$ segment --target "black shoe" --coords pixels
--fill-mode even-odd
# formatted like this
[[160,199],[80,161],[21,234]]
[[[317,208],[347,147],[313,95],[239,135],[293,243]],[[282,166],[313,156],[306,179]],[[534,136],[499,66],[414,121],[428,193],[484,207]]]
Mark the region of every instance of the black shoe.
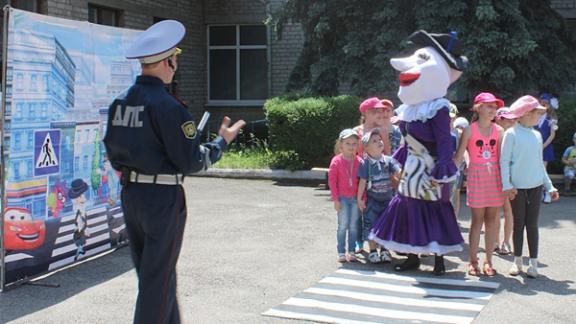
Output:
[[436,255],[435,258],[435,265],[433,270],[433,274],[437,276],[441,276],[445,274],[446,273],[443,256],[441,255]]
[[408,254],[408,258],[402,263],[395,266],[393,270],[401,272],[407,270],[418,269],[420,265],[420,261],[418,255],[414,254]]

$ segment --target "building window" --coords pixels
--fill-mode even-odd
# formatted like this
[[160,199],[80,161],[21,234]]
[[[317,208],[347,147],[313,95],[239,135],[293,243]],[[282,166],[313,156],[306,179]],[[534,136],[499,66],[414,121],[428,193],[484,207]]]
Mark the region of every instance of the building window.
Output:
[[15,132],[14,135],[14,150],[16,151],[20,151],[21,147],[21,133],[19,132]]
[[34,135],[33,131],[28,131],[27,134],[27,149],[31,150],[33,147]]
[[76,156],[75,158],[74,156],[74,172],[78,172],[79,171],[80,161],[80,157]]
[[265,25],[229,25],[219,26],[208,26],[208,98],[210,104],[261,104],[268,96],[268,61],[267,30]]
[[45,0],[11,0],[10,5],[14,8],[39,13],[45,14],[46,12],[46,5],[47,1]]
[[31,77],[30,91],[33,92],[37,92],[38,90],[38,83],[37,76],[36,74],[32,74]]
[[33,176],[33,167],[32,160],[28,160],[26,163],[26,175],[29,179],[30,178]]
[[24,82],[23,79],[23,73],[17,73],[16,76],[16,91],[23,91]]
[[89,22],[98,24],[111,26],[122,27],[123,25],[123,12],[117,9],[90,4],[88,5],[89,15]]
[[44,120],[48,118],[48,105],[46,103],[42,103],[41,106],[41,116]]
[[88,155],[84,155],[83,157],[83,161],[82,170],[84,171],[88,170]]
[[37,119],[36,118],[36,104],[34,103],[29,103],[29,112],[28,119],[31,120]]
[[24,104],[22,103],[16,103],[16,113],[17,114],[13,115],[13,118],[18,120],[23,118],[23,108]]

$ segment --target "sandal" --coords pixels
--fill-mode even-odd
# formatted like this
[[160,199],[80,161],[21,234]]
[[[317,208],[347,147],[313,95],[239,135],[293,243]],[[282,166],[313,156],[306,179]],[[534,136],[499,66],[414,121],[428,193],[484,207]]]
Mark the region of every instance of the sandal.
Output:
[[503,255],[510,255],[512,253],[511,249],[510,244],[506,243],[503,243],[498,253],[498,254]]
[[349,262],[356,262],[357,260],[356,256],[353,254],[349,254],[351,253],[347,254],[346,255],[346,261]]
[[483,269],[484,276],[485,275],[489,277],[495,276],[497,274],[496,270],[492,267],[492,264],[488,262],[484,262]]
[[480,276],[481,274],[481,272],[478,266],[478,261],[473,261],[469,263],[469,267],[468,274],[472,276]]

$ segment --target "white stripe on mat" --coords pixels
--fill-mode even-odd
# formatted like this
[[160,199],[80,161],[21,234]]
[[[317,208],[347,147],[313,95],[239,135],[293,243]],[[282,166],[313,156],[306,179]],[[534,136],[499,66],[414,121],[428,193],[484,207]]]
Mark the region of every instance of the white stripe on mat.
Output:
[[405,293],[410,293],[418,295],[432,296],[456,298],[462,298],[482,300],[488,301],[493,293],[458,290],[451,290],[428,288],[410,287],[374,282],[333,277],[327,277],[319,281],[322,283],[327,283],[332,284],[368,288]]
[[303,292],[306,293],[330,296],[346,297],[358,300],[379,302],[393,304],[411,306],[415,306],[435,308],[439,308],[455,310],[471,311],[480,312],[485,305],[461,303],[448,301],[436,301],[408,298],[395,297],[389,296],[372,294],[330,289],[311,287]]
[[391,309],[362,306],[313,300],[309,299],[304,299],[293,297],[281,304],[288,305],[312,308],[318,308],[322,309],[367,315],[404,320],[418,320],[445,323],[469,323],[475,318],[473,317],[442,315],[436,314],[405,311],[399,311]]
[[351,320],[343,320],[342,318],[334,317],[326,315],[308,314],[288,311],[275,309],[271,309],[261,315],[280,317],[292,319],[307,320],[322,322],[331,323],[340,323],[344,322],[348,324],[377,324],[378,322],[357,321]]
[[395,280],[407,282],[416,282],[437,284],[452,285],[470,287],[475,287],[495,289],[499,288],[499,283],[493,282],[487,282],[471,280],[467,280],[445,279],[425,277],[412,276],[410,277],[393,274],[384,273],[380,272],[368,271],[355,270],[339,269],[335,273],[354,275],[364,276],[376,278],[390,279]]

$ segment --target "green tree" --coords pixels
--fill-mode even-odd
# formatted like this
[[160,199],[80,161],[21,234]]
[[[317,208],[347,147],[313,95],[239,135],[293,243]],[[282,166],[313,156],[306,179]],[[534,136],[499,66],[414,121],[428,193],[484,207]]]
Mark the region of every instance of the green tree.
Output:
[[101,142],[99,136],[99,132],[97,132],[94,142],[94,151],[92,163],[91,174],[91,186],[95,193],[100,186],[101,182],[100,168],[101,158]]
[[437,34],[457,30],[471,64],[458,85],[473,93],[483,90],[493,91],[506,98],[530,91],[542,90],[559,92],[576,83],[576,75],[570,67],[576,66],[576,56],[572,54],[576,48],[575,37],[567,31],[563,18],[550,7],[550,0],[440,0],[436,1],[414,0],[393,1],[371,0],[288,0],[283,8],[274,15],[273,21],[280,36],[283,24],[289,21],[301,23],[304,33],[304,47],[291,76],[287,90],[304,90],[316,95],[336,95],[341,84],[349,84],[352,94],[366,96],[395,90],[397,86],[397,74],[389,64],[389,59],[399,55],[406,50],[405,38],[420,28]]

